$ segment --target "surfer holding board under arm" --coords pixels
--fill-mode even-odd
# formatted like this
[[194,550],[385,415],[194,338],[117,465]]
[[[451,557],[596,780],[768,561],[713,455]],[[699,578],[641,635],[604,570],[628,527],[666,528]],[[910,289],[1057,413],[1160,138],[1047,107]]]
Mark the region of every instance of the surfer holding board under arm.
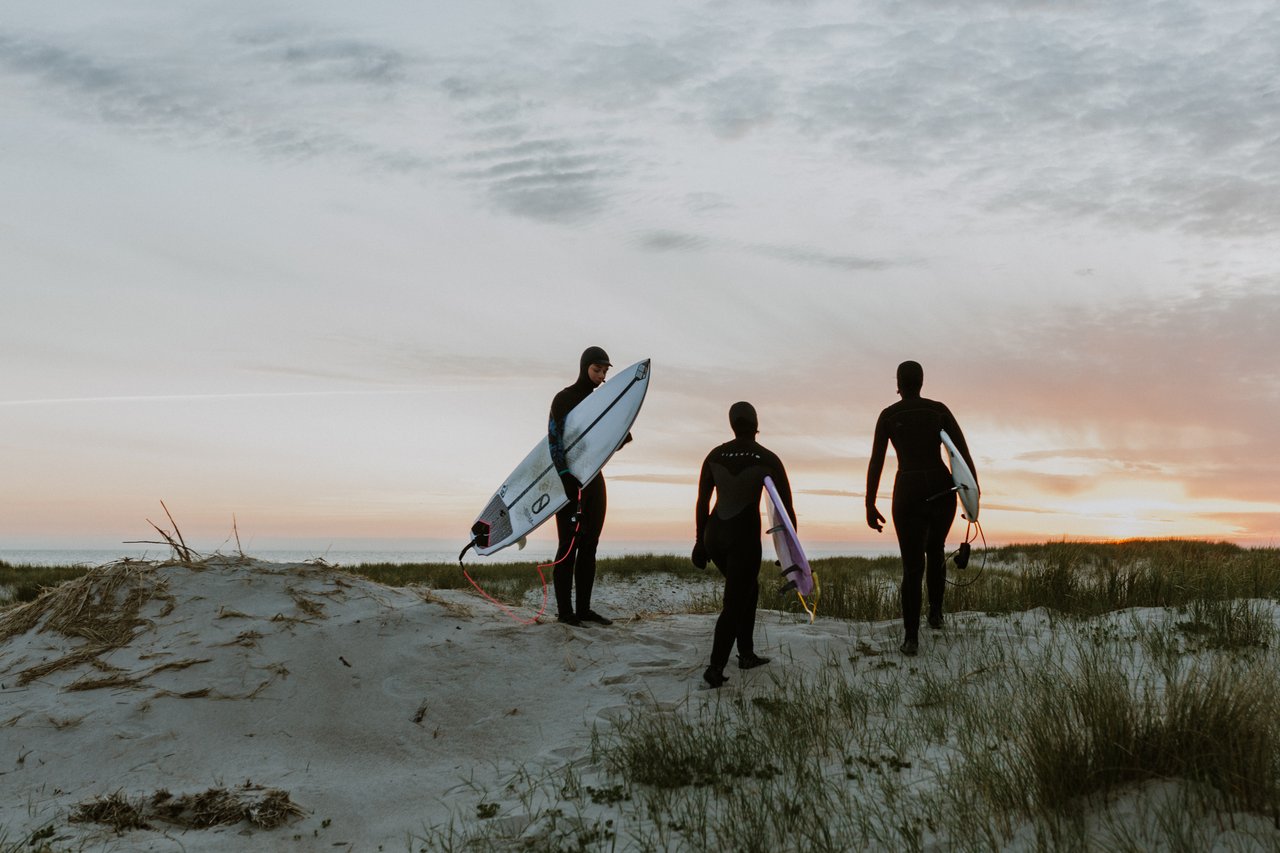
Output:
[[891,512],[903,564],[901,596],[905,637],[900,649],[904,655],[917,655],[921,604],[921,583],[923,578],[929,602],[928,624],[937,630],[943,626],[943,604],[946,576],[945,541],[958,509],[955,482],[942,457],[944,431],[959,452],[972,480],[972,494],[966,494],[966,507],[972,501],[971,521],[976,521],[977,493],[976,470],[961,429],[949,409],[942,403],[921,397],[923,367],[915,361],[904,361],[897,369],[898,392],[902,399],[882,411],[876,424],[867,476],[865,507],[868,526],[881,532],[885,521],[875,504],[888,444],[894,446],[898,468],[894,483]]
[[[613,621],[590,608],[596,569],[596,553],[606,514],[606,488],[602,471],[584,485],[572,474],[566,435],[566,422],[570,413],[604,382],[611,366],[608,355],[602,348],[593,346],[582,352],[577,382],[556,393],[551,405],[548,426],[548,440],[552,462],[561,481],[568,503],[555,515],[558,539],[553,581],[559,621],[575,626],[587,622],[608,625]],[[629,431],[621,444],[632,440]],[[576,608],[573,594],[576,590]]]
[[[755,654],[753,638],[762,555],[760,506],[766,478],[771,478],[794,528],[796,519],[787,475],[780,458],[757,442],[758,417],[750,403],[737,402],[729,410],[729,421],[736,438],[711,450],[701,468],[695,514],[696,539],[691,558],[697,568],[705,568],[709,558],[725,578],[723,606],[715,625],[710,663],[702,678],[712,687],[719,687],[728,679],[723,673],[733,646],[737,646],[739,668],[745,670],[766,664],[770,660]],[[710,506],[713,491],[717,499],[714,509]]]

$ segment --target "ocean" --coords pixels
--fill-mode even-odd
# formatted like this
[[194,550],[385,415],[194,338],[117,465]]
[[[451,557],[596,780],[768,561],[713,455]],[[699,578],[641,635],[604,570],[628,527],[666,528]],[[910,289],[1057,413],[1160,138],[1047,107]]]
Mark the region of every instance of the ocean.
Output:
[[[432,542],[420,547],[374,548],[330,547],[263,549],[245,547],[245,555],[270,562],[293,563],[320,559],[331,565],[353,566],[365,563],[457,563],[460,546],[447,546],[441,542]],[[117,548],[62,548],[0,549],[0,560],[11,565],[49,566],[68,565],[97,566],[126,558],[155,561],[168,559],[171,555],[169,549],[159,546],[122,545]],[[601,542],[598,557],[613,557],[640,554],[660,554],[688,556],[691,543],[644,541],[616,542]],[[534,541],[522,551],[512,547],[486,558],[467,553],[465,564],[488,563],[548,562],[554,559],[555,541]],[[890,552],[879,549],[862,549],[852,546],[839,547],[833,543],[820,543],[806,550],[811,559],[833,556],[879,556]],[[766,541],[764,548],[764,559],[771,559],[772,550]],[[236,550],[224,546],[219,550],[225,554],[234,554]],[[199,554],[213,553],[193,545]]]

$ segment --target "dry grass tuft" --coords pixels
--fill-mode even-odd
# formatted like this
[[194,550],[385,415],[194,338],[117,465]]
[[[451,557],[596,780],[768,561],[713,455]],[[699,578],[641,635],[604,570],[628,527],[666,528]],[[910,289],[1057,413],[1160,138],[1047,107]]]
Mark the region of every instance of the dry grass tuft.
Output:
[[107,688],[133,688],[145,686],[146,679],[160,672],[168,670],[182,670],[198,664],[210,662],[211,658],[202,658],[169,662],[155,666],[141,673],[127,674],[116,671],[104,678],[97,679],[81,678],[64,688],[69,691],[82,691]]
[[143,813],[144,804],[130,802],[122,792],[118,791],[110,795],[96,798],[91,802],[78,805],[68,820],[74,823],[96,823],[109,826],[119,833],[134,829],[151,829],[150,824],[146,820]]
[[151,821],[160,821],[187,829],[206,829],[214,827],[234,825],[244,821],[263,829],[273,829],[303,815],[303,809],[293,802],[287,792],[277,789],[264,789],[248,783],[237,789],[211,788],[201,793],[176,796],[166,790],[158,790],[150,797],[131,801],[120,792],[78,806],[70,819],[74,822],[91,822],[107,825],[119,832],[132,829],[152,829]]
[[164,581],[155,575],[155,566],[130,562],[119,562],[90,570],[83,576],[46,592],[33,601],[0,613],[0,641],[34,630],[41,633],[56,633],[71,638],[84,640],[85,644],[61,658],[34,666],[20,673],[18,683],[24,685],[35,679],[61,669],[96,660],[105,653],[124,646],[131,642],[138,628],[150,624],[139,615],[144,606],[158,598],[166,603],[162,616],[173,610],[174,600],[168,593]]
[[410,589],[415,593],[425,602],[439,605],[452,615],[461,618],[470,618],[473,614],[473,610],[462,604],[444,599],[434,594],[431,589],[411,585]]

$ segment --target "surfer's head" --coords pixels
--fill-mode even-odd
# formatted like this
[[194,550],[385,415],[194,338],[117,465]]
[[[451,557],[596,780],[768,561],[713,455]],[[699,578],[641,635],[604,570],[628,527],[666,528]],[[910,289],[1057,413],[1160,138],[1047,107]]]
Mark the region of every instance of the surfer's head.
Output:
[[586,381],[594,387],[598,386],[605,380],[608,369],[611,365],[608,354],[603,348],[596,346],[587,348],[582,354],[580,361],[580,368],[579,381]]
[[914,397],[920,394],[923,383],[923,367],[916,361],[904,361],[897,367],[897,375],[898,393],[905,397]]
[[731,427],[736,437],[741,438],[752,438],[758,433],[758,419],[756,411],[749,402],[737,402],[730,407],[729,414],[729,419]]

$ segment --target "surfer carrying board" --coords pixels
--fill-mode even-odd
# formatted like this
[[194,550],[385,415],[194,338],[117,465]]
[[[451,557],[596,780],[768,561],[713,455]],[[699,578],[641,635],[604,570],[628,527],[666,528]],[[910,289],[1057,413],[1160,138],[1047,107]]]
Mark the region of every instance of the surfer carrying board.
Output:
[[[571,474],[565,438],[565,423],[570,412],[604,382],[611,366],[608,355],[602,348],[593,346],[586,349],[580,357],[580,369],[577,381],[556,394],[550,408],[548,436],[552,460],[569,502],[556,516],[558,544],[553,572],[553,582],[558,612],[558,621],[576,626],[586,622],[608,625],[613,621],[591,609],[591,598],[596,570],[596,553],[605,518],[607,505],[605,481],[602,472],[584,485]],[[629,432],[622,444],[632,440]],[[576,584],[576,609],[573,601]]]
[[[753,638],[762,555],[760,506],[765,477],[771,477],[794,527],[796,519],[787,474],[779,457],[755,441],[759,418],[750,403],[738,402],[729,409],[729,421],[736,438],[711,450],[701,468],[695,513],[696,541],[690,558],[698,568],[705,568],[709,558],[725,578],[723,607],[715,625],[710,663],[702,678],[712,687],[719,687],[728,679],[723,673],[733,646],[737,644],[739,669],[749,669],[768,663],[770,659],[755,655]],[[713,491],[717,499],[713,510],[710,504]]]
[[976,478],[976,470],[962,432],[946,405],[922,397],[923,369],[916,361],[904,361],[897,369],[898,392],[903,399],[882,411],[876,425],[867,476],[865,505],[867,524],[879,533],[886,521],[876,508],[876,498],[889,442],[894,446],[898,467],[892,496],[892,516],[903,564],[901,596],[905,637],[900,649],[905,655],[917,655],[921,604],[921,582],[923,577],[927,590],[929,606],[928,623],[934,629],[942,628],[946,565],[945,540],[956,515],[957,499],[951,472],[943,461],[940,431],[947,431]]

